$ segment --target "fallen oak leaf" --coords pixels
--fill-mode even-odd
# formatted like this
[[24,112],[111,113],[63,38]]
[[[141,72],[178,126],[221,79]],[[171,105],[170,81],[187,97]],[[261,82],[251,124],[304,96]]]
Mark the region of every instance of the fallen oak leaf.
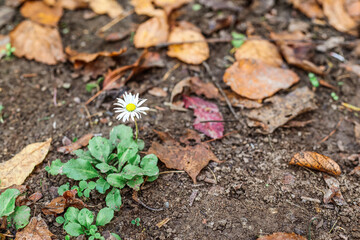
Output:
[[263,62],[256,60],[245,59],[241,59],[233,64],[233,65],[226,70],[223,79],[226,84],[230,86],[233,91],[242,96],[247,98],[254,99],[262,99],[271,96],[278,91],[282,89],[286,89],[299,81],[298,75],[294,72],[290,70],[274,67]]
[[41,25],[36,23],[29,20],[26,20],[22,22],[13,30],[10,33],[11,44],[15,49],[14,55],[18,57],[24,57],[30,60],[35,60],[46,64],[53,65],[65,61],[65,56],[60,35],[57,29],[46,26]]
[[303,237],[294,233],[287,233],[279,232],[277,233],[273,233],[273,234],[261,237],[260,237],[256,240],[305,240],[307,239]]
[[39,217],[34,217],[32,218],[31,218],[30,222],[23,230],[16,233],[16,235],[15,240],[24,240],[28,239],[35,240],[51,240],[54,235],[53,233],[49,231],[48,227],[43,219]]
[[325,192],[323,201],[324,201],[325,204],[331,203],[329,202],[334,201],[336,205],[342,206],[347,204],[341,193],[340,189],[340,185],[339,181],[335,178],[326,174],[323,174],[323,177],[325,181],[329,188],[326,192]]
[[306,152],[300,152],[295,154],[289,163],[289,164],[294,165],[296,165],[313,169],[331,174],[337,176],[341,174],[341,170],[340,167],[335,161],[328,157],[318,153],[305,151]]
[[56,4],[53,8],[40,1],[28,1],[21,7],[20,11],[23,16],[37,23],[51,26],[56,27],[60,19],[63,14],[63,10],[61,6]]
[[197,130],[214,139],[218,139],[223,137],[224,127],[223,118],[216,104],[209,102],[197,97],[192,97],[184,96],[183,99],[185,108],[189,108],[194,109],[194,114],[196,118],[193,124],[194,128]]
[[75,142],[70,144],[70,145],[60,147],[56,150],[59,152],[64,153],[66,154],[71,153],[76,150],[81,148],[82,147],[86,147],[94,135],[91,133],[90,133],[83,136]]
[[[195,184],[196,182],[196,177],[204,167],[208,164],[210,160],[220,163],[222,163],[214,154],[210,149],[210,145],[201,141],[200,137],[195,131],[188,129],[186,135],[181,138],[179,142],[175,140],[167,133],[154,130],[159,136],[163,142],[163,144],[153,142],[148,152],[154,154],[169,168],[181,170],[185,170],[189,175],[192,179]],[[195,143],[191,143],[191,141],[195,141]],[[182,146],[183,143],[186,146]]]
[[14,184],[21,185],[25,180],[31,173],[35,167],[37,165],[42,162],[45,158],[49,150],[52,139],[50,138],[44,142],[40,142],[27,145],[24,149],[9,160],[4,162],[0,163],[0,188],[5,188]]

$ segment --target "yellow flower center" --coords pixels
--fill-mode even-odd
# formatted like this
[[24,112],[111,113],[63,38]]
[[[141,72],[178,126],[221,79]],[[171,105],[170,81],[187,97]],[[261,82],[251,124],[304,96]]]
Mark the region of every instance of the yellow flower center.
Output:
[[132,103],[128,103],[130,104],[127,104],[126,109],[127,111],[131,112],[135,110],[136,109],[136,105]]

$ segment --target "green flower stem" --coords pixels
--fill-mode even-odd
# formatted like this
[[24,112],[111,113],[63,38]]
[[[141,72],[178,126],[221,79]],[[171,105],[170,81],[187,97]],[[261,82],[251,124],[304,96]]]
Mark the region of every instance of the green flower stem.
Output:
[[138,139],[138,127],[136,119],[134,119],[136,130],[136,143]]

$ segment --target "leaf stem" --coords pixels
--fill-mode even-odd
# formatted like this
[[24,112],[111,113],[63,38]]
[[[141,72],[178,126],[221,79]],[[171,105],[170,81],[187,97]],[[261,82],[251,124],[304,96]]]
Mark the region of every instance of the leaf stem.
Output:
[[136,119],[134,119],[136,130],[136,143],[138,139],[138,127]]

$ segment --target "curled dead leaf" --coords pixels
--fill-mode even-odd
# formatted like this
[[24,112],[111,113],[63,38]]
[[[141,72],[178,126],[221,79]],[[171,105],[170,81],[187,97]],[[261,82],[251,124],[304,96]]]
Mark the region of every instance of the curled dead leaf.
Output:
[[5,188],[14,184],[21,185],[25,180],[31,173],[35,167],[37,165],[42,162],[45,158],[49,150],[52,139],[50,138],[44,142],[33,143],[28,145],[12,158],[10,160],[0,163],[0,188]]
[[235,55],[236,60],[238,61],[242,59],[253,59],[262,61],[267,64],[276,67],[280,67],[283,63],[282,57],[281,56],[276,46],[267,40],[263,40],[252,39],[248,40],[237,49]]
[[170,45],[167,53],[168,56],[177,58],[182,61],[189,64],[200,64],[208,58],[210,53],[209,47],[207,42],[205,42],[205,38],[197,27],[192,24],[188,22],[181,22],[171,30],[168,41],[170,43],[174,43],[194,41],[202,41],[204,42],[190,43]]
[[74,189],[73,190],[69,190],[64,192],[62,196],[55,198],[49,203],[42,208],[42,212],[46,215],[57,215],[63,213],[67,207],[74,207],[80,209],[87,207],[85,203],[79,199],[75,197],[78,190]]
[[28,18],[33,21],[42,24],[49,25],[55,27],[60,19],[63,13],[63,9],[60,5],[56,5],[53,7],[51,7],[40,1],[27,1],[21,8],[20,12],[24,17]]
[[11,43],[15,50],[14,54],[18,57],[24,57],[30,60],[36,60],[36,61],[51,65],[55,65],[57,62],[61,62],[65,61],[65,56],[60,35],[57,29],[46,26],[41,25],[36,23],[29,20],[25,20],[18,25],[10,34]]
[[136,48],[146,48],[157,45],[157,44],[164,43],[167,41],[169,33],[168,34],[169,28],[165,12],[164,12],[159,16],[153,17],[141,24],[139,26],[134,36],[134,44]]
[[[148,152],[149,154],[153,153],[169,168],[181,170],[185,170],[189,175],[192,179],[195,184],[196,182],[196,178],[200,171],[208,164],[210,160],[220,163],[221,162],[214,154],[211,150],[209,144],[201,142],[200,136],[196,132],[192,130],[188,129],[186,135],[180,138],[180,142],[175,140],[167,133],[154,130],[159,136],[163,142],[162,144],[155,142],[153,142]],[[195,143],[191,142],[194,141]]]
[[290,1],[293,5],[296,8],[300,11],[305,15],[310,18],[324,18],[324,14],[321,8],[321,7],[316,0],[290,0]]
[[315,152],[311,152],[305,151],[307,152],[302,152],[295,154],[289,163],[289,164],[294,165],[298,165],[304,167],[306,167],[324,172],[337,176],[341,174],[341,170],[340,167],[335,161],[328,157],[317,153]]
[[90,8],[96,13],[99,14],[106,14],[110,16],[111,18],[115,18],[123,14],[124,10],[120,4],[115,0],[93,0],[89,1],[89,3]]
[[25,240],[29,239],[34,240],[51,240],[54,235],[53,233],[49,231],[48,227],[43,219],[39,217],[34,217],[32,218],[31,218],[30,222],[23,230],[16,233],[16,235],[15,240]]
[[92,132],[83,136],[75,142],[70,144],[70,145],[60,147],[56,150],[59,152],[64,153],[66,154],[71,153],[76,150],[81,148],[87,146],[89,142],[93,136]]
[[295,72],[288,70],[276,67],[271,66],[265,63],[256,60],[242,59],[236,62],[230,67],[226,70],[223,79],[226,84],[230,86],[232,90],[238,94],[247,98],[254,99],[262,99],[271,96],[278,91],[282,89],[286,89],[299,81],[299,78]]
[[316,74],[323,75],[324,73],[324,67],[317,66],[309,60],[313,55],[314,49],[314,45],[310,42],[303,42],[309,40],[301,31],[296,31],[291,33],[287,32],[275,33],[270,33],[270,37],[275,40],[280,49],[282,54],[288,63],[303,69],[307,71],[312,72]]
[[289,233],[277,232],[279,233],[274,233],[270,235],[264,236],[257,239],[258,240],[305,240],[307,239],[303,237],[294,233]]
[[328,19],[330,24],[337,30],[341,32],[345,32],[356,36],[358,33],[357,28],[357,24],[355,20],[351,18],[351,17],[347,12],[345,8],[345,0],[323,0],[322,2],[324,14]]

